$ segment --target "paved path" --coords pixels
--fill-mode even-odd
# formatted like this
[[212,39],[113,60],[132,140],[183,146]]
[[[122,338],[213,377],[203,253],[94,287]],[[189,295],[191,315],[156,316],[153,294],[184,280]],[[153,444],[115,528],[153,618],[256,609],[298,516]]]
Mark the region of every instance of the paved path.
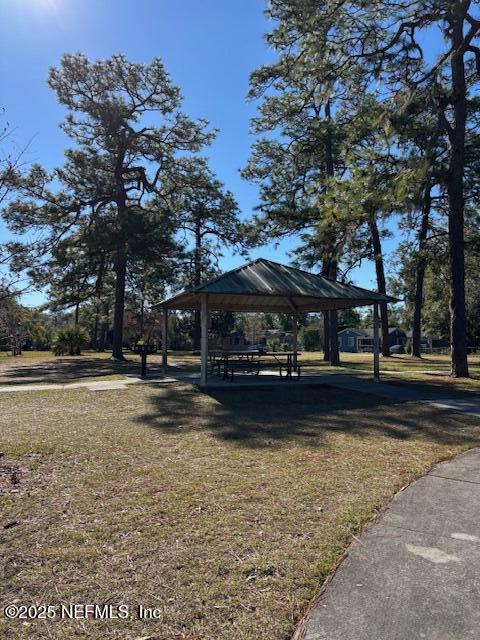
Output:
[[480,636],[480,449],[476,448],[450,461],[437,466],[428,474],[397,495],[386,512],[360,538],[352,547],[323,594],[313,608],[307,621],[297,631],[297,637],[308,640],[477,640]]
[[71,389],[84,388],[91,391],[120,390],[125,389],[128,385],[137,384],[157,383],[161,384],[177,382],[177,378],[171,378],[167,377],[142,379],[137,377],[126,377],[121,379],[109,380],[87,381],[72,383],[51,383],[43,384],[39,383],[31,384],[21,384],[6,386],[0,386],[0,393],[8,393],[30,391],[70,390]]

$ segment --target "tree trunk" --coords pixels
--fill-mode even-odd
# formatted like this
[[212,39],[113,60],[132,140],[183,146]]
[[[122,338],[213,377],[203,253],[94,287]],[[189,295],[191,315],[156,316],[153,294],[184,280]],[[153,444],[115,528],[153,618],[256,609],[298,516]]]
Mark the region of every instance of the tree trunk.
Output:
[[451,146],[449,170],[447,176],[448,204],[449,252],[450,274],[450,292],[451,376],[456,377],[469,377],[467,358],[467,340],[465,294],[464,222],[464,176],[465,154],[465,135],[467,111],[466,88],[464,61],[464,53],[461,47],[463,40],[463,16],[454,22],[452,28],[452,43],[454,52],[451,58],[453,125],[449,125],[449,135]]
[[127,196],[123,177],[125,156],[125,148],[119,154],[116,161],[115,170],[116,195],[117,215],[117,230],[118,236],[117,241],[115,261],[115,292],[112,347],[112,358],[116,360],[125,360],[123,353],[123,333],[125,302],[125,289],[127,254],[127,245],[125,231],[125,224],[128,211],[127,208]]
[[142,298],[141,304],[140,323],[140,334],[142,339],[144,339],[144,335],[145,315],[145,302]]
[[91,348],[97,350],[98,344],[98,334],[99,320],[98,309],[95,314],[95,318],[94,323],[91,340]]
[[[377,288],[379,293],[386,294],[386,282],[383,257],[380,236],[375,218],[373,215],[369,222],[369,228],[371,234],[377,281]],[[389,334],[388,312],[387,303],[379,303],[381,326],[381,335],[382,341],[381,350],[382,356],[390,357]]]
[[330,336],[330,311],[324,311],[323,314],[324,330],[323,335],[324,333],[323,350],[323,360],[329,363],[331,354],[330,345],[331,347]]
[[339,366],[340,364],[339,348],[338,341],[338,314],[337,310],[332,310],[329,312],[330,316],[330,364],[334,366]]
[[123,335],[124,313],[125,291],[126,267],[126,248],[123,240],[118,247],[115,263],[115,299],[114,308],[113,331],[112,358],[119,360],[124,360],[123,351]]
[[[201,224],[200,216],[198,216],[196,221],[195,230],[194,268],[194,287],[201,285],[202,273],[202,247]],[[197,351],[200,350],[201,334],[201,315],[199,310],[194,311],[192,339],[193,343],[193,349]]]
[[[75,307],[74,323],[77,328],[79,324],[79,306],[80,302],[78,300]],[[81,351],[80,349],[80,345],[76,345],[74,351],[72,346],[71,351],[70,355],[80,355]]]
[[105,347],[106,337],[107,327],[106,323],[102,323],[101,327],[100,328],[100,337],[99,339],[97,351],[99,352],[103,352],[105,351]]
[[201,319],[199,310],[195,310],[193,316],[193,327],[192,336],[193,350],[198,351],[200,350],[201,328]]
[[[334,366],[339,366],[340,362],[338,342],[338,312],[335,310],[331,310],[324,314],[324,360],[328,360]],[[325,115],[327,123],[325,143],[325,162],[326,172],[328,176],[333,178],[335,171],[333,155],[333,144],[330,126],[331,122],[331,113],[330,102],[328,101],[325,106]],[[338,264],[337,255],[334,255],[335,250],[332,245],[328,259],[325,276],[332,279],[337,278],[337,270]]]
[[[331,310],[328,312],[329,320],[329,333],[328,337],[329,341],[329,360],[331,365],[336,366],[340,366],[340,361],[338,339],[338,310]],[[338,267],[336,260],[332,260],[330,264],[329,277],[332,279],[336,279],[337,275]]]
[[429,224],[429,220],[431,205],[431,186],[429,178],[425,187],[423,200],[422,211],[421,224],[418,237],[419,241],[419,255],[417,263],[412,328],[412,357],[421,358],[421,336],[423,293],[424,279],[427,262],[426,255],[426,243]]
[[109,309],[109,304],[105,302],[103,310],[103,314],[106,319],[102,320],[100,331],[100,338],[98,346],[98,352],[104,352],[105,348],[106,338],[109,322],[108,323]]
[[[331,358],[331,317],[330,312],[330,310],[323,311],[323,360],[326,362],[330,362]],[[322,277],[329,277],[330,270],[331,266],[331,256],[329,255],[328,257],[324,258],[321,273]]]
[[[334,310],[323,311],[324,329],[323,360],[329,362],[334,366],[339,366],[340,362],[338,340],[338,312]],[[335,277],[332,272],[336,274],[337,267],[330,262],[327,268],[329,276],[323,276],[333,278]],[[324,275],[324,270],[322,270],[322,275]]]

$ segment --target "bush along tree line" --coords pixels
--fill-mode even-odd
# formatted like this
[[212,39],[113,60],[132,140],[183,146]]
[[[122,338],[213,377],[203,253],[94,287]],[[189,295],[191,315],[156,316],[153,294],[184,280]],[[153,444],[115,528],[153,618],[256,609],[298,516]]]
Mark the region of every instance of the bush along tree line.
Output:
[[[72,309],[76,326],[87,309],[99,348],[107,341],[111,320],[113,356],[121,359],[125,333],[126,304],[143,328],[153,323],[149,305],[168,290],[194,285],[214,273],[223,247],[241,252],[252,246],[293,235],[298,241],[294,256],[297,264],[327,277],[348,281],[352,270],[366,260],[373,260],[378,291],[385,292],[388,282],[402,299],[401,320],[412,329],[412,354],[419,357],[422,330],[450,339],[452,376],[468,376],[467,350],[479,339],[480,316],[476,280],[479,264],[478,203],[478,86],[480,69],[479,22],[472,2],[460,0],[413,3],[402,0],[337,1],[270,0],[266,12],[273,26],[265,39],[276,55],[273,62],[252,71],[249,98],[259,105],[252,126],[256,139],[242,175],[259,186],[259,202],[254,218],[241,224],[235,198],[216,178],[200,154],[216,135],[204,120],[192,120],[181,111],[181,96],[158,58],[149,65],[133,64],[120,55],[93,63],[81,54],[64,56],[59,67],[51,70],[48,82],[68,114],[62,126],[72,142],[62,166],[52,171],[34,165],[27,173],[11,166],[1,184],[17,196],[4,207],[3,216],[11,231],[20,235],[34,230],[38,239],[34,244],[10,243],[6,249],[13,272],[25,271],[36,286],[47,288],[51,309]],[[337,333],[341,324],[338,312],[325,312],[319,329],[302,329],[307,342],[323,346],[325,360],[339,364]],[[397,224],[406,238],[397,251],[395,269],[387,273],[384,251],[385,239]],[[179,314],[171,320],[195,348],[199,338],[198,319]],[[392,313],[381,304],[382,355],[389,356],[387,335]],[[439,30],[444,38],[431,38]]]

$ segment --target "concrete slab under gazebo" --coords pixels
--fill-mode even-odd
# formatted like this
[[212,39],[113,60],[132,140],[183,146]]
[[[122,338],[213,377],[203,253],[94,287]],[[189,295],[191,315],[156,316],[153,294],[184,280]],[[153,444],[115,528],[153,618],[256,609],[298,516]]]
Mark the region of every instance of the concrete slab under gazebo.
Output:
[[260,258],[219,276],[190,290],[186,290],[155,305],[157,309],[163,310],[162,359],[165,373],[167,366],[167,334],[169,310],[199,310],[201,314],[201,368],[200,383],[205,386],[208,381],[208,311],[252,312],[285,313],[293,315],[293,352],[298,353],[297,340],[298,316],[303,313],[336,310],[372,305],[374,330],[373,343],[374,379],[379,380],[379,326],[378,305],[383,302],[387,303],[396,302],[395,298],[351,285],[340,283],[306,271]]

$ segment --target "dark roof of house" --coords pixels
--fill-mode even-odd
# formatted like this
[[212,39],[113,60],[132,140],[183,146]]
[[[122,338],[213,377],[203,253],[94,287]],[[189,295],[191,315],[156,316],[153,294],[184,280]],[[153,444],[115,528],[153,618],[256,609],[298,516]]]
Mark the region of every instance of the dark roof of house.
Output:
[[191,290],[187,290],[157,304],[156,308],[187,309],[200,309],[202,296],[206,293],[209,308],[215,310],[246,311],[263,311],[291,313],[295,310],[299,312],[318,311],[333,309],[349,308],[383,302],[397,302],[394,298],[348,284],[341,283],[306,271],[260,258],[222,275]]
[[[373,328],[360,328],[352,327],[350,328],[345,328],[338,332],[339,334],[346,331],[355,333],[360,336],[365,337],[373,337]],[[389,327],[389,334],[393,333],[394,331],[398,331],[404,333],[402,330],[397,327]]]
[[[438,339],[438,337],[434,335],[426,334],[422,334],[421,337],[421,339],[428,340],[434,340]],[[408,338],[412,338],[413,333],[412,330],[410,330],[406,332],[407,339]]]
[[338,331],[338,334],[343,334],[341,333],[347,332],[354,333],[360,336],[366,337],[368,335],[366,330],[362,328],[352,327],[348,327]]

